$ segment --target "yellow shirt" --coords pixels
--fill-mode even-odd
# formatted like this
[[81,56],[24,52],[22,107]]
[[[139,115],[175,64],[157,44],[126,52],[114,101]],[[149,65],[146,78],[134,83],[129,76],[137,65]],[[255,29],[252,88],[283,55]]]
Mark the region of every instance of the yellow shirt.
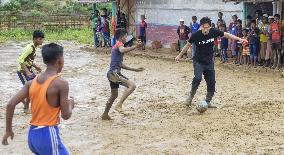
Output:
[[[266,34],[262,34],[262,32],[260,35],[260,41],[263,42],[267,42],[268,40],[268,36]],[[260,28],[261,32],[264,31],[265,32],[266,32],[267,34],[268,30],[269,25],[267,24],[262,24]]]
[[29,44],[24,48],[22,53],[21,54],[18,59],[19,66],[18,67],[18,71],[23,71],[22,66],[20,66],[24,63],[26,63],[27,68],[30,69],[31,69],[36,55],[36,48],[34,44],[35,43],[31,43]]

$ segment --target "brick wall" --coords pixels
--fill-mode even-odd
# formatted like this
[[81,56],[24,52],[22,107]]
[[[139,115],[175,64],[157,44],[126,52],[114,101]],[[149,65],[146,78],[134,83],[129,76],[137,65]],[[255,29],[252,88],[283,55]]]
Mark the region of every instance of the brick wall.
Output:
[[[170,44],[174,42],[177,42],[178,38],[178,36],[176,32],[177,28],[177,26],[166,25],[162,25],[149,23],[147,25],[148,27],[146,31],[147,38],[147,42],[149,45],[152,41],[156,40],[161,41],[164,46],[165,47],[169,47]],[[139,36],[139,25],[137,25],[137,36]]]

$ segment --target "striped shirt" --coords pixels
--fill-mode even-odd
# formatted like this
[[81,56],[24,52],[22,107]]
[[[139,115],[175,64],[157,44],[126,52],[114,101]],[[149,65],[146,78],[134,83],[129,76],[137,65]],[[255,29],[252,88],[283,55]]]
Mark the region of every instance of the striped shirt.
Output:
[[31,43],[29,44],[24,48],[22,53],[21,54],[18,59],[19,66],[18,67],[18,71],[23,71],[22,66],[21,66],[24,62],[29,70],[30,69],[31,69],[34,62],[34,61],[36,54],[36,45],[35,47],[34,43]]

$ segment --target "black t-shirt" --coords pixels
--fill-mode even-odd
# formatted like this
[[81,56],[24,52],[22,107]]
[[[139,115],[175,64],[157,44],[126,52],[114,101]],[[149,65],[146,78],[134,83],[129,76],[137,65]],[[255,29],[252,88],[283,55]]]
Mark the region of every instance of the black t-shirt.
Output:
[[193,60],[199,62],[199,63],[207,65],[213,62],[213,58],[214,52],[213,48],[214,46],[214,39],[218,37],[222,37],[224,36],[224,32],[214,28],[211,28],[208,35],[204,35],[201,30],[199,30],[195,33],[193,33],[188,41],[188,42],[192,44],[193,42],[196,46],[196,52],[194,57]]
[[260,32],[259,28],[254,28],[256,29],[251,30],[253,29],[250,29],[249,34],[249,44],[255,44],[253,45],[258,44],[259,44],[260,40],[259,34]]

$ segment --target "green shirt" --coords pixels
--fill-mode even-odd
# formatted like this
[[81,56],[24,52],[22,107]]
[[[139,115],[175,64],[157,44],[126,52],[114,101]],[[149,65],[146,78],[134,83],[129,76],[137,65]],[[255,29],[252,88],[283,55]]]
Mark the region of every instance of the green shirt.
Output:
[[29,44],[24,48],[22,53],[21,54],[18,59],[19,66],[18,67],[18,71],[23,71],[22,66],[21,66],[24,62],[29,70],[30,68],[31,70],[36,54],[36,48],[34,44],[35,43],[31,43]]
[[98,17],[93,16],[93,20],[92,18],[93,24],[93,29],[96,29],[96,26],[98,21]]

